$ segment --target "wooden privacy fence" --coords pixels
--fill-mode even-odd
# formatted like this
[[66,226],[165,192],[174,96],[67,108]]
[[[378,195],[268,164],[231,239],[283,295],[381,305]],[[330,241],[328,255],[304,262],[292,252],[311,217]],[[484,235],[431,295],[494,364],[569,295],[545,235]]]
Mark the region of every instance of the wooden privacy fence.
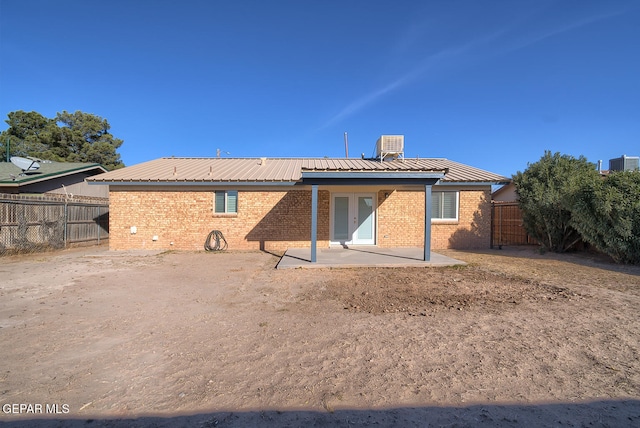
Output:
[[523,225],[522,218],[522,214],[517,202],[492,202],[491,229],[491,247],[500,247],[503,245],[528,245],[537,244],[536,240],[528,235]]
[[93,242],[98,245],[103,240],[108,239],[108,220],[109,208],[108,201],[95,199],[79,200],[70,200],[53,196],[38,196],[6,195],[0,194],[0,256],[18,252],[32,252],[41,251],[52,248],[64,248],[71,244]]

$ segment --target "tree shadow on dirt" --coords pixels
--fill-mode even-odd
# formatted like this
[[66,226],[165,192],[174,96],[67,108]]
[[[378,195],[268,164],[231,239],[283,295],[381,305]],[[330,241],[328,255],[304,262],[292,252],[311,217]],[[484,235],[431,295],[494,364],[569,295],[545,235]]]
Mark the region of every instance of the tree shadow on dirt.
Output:
[[640,266],[618,264],[614,262],[612,258],[591,248],[586,243],[581,243],[576,250],[563,253],[544,252],[540,245],[499,245],[488,251],[490,241],[491,229],[485,226],[491,223],[485,219],[491,218],[491,205],[485,197],[480,205],[480,209],[474,212],[472,223],[468,229],[460,229],[453,233],[449,240],[449,248],[461,252],[489,254],[510,257],[556,260],[583,266],[598,268],[621,273],[640,276]]
[[127,419],[91,418],[36,419],[11,420],[12,415],[3,412],[4,426],[20,428],[33,427],[65,427],[69,428],[86,427],[198,427],[280,427],[329,426],[336,427],[369,426],[394,426],[413,427],[436,426],[476,427],[565,426],[640,426],[640,400],[611,400],[579,403],[572,402],[534,405],[510,405],[480,404],[462,407],[447,407],[433,406],[412,408],[406,407],[375,410],[334,409],[326,406],[327,411],[282,411],[278,410],[228,411],[172,416],[146,416]]
[[628,265],[616,263],[607,255],[589,249],[560,253],[556,253],[544,251],[538,245],[525,245],[521,246],[507,246],[497,247],[493,249],[455,250],[461,253],[473,253],[493,255],[504,257],[523,258],[528,258],[538,260],[551,260],[564,262],[586,267],[596,268],[629,275],[640,276],[640,266],[636,265]]

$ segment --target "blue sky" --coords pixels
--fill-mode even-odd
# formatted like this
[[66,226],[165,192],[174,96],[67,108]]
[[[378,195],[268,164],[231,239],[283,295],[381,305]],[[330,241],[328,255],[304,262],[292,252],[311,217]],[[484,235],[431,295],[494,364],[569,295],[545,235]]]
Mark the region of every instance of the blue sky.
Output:
[[50,118],[62,110],[92,113],[109,120],[112,134],[125,141],[119,151],[126,166],[165,156],[215,157],[217,148],[230,157],[345,157],[344,132],[348,133],[350,157],[371,156],[380,134],[404,134],[406,157],[443,157],[509,176],[538,160],[546,150],[585,157],[593,163],[625,155],[640,156],[640,1],[606,0],[508,0],[369,1],[329,0],[180,0],[102,0],[0,0],[0,130],[6,129],[7,113],[18,110],[36,111]]

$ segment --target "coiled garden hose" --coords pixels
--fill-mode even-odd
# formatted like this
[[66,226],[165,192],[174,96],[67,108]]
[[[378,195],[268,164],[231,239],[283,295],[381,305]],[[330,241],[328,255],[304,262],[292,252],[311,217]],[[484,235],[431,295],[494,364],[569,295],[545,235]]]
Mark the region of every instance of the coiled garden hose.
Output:
[[212,230],[207,237],[205,242],[204,247],[206,251],[221,251],[226,250],[228,245],[221,231],[217,230]]

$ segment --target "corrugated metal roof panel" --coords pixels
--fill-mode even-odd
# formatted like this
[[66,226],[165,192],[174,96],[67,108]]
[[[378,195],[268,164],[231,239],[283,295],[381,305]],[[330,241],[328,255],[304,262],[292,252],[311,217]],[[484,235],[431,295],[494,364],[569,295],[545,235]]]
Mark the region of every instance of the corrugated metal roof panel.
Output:
[[110,183],[125,182],[195,182],[295,182],[301,179],[302,170],[311,171],[435,171],[447,170],[444,182],[502,182],[509,181],[506,177],[446,159],[400,159],[382,162],[375,160],[354,158],[344,159],[314,158],[162,158],[113,171],[90,178],[89,181]]

